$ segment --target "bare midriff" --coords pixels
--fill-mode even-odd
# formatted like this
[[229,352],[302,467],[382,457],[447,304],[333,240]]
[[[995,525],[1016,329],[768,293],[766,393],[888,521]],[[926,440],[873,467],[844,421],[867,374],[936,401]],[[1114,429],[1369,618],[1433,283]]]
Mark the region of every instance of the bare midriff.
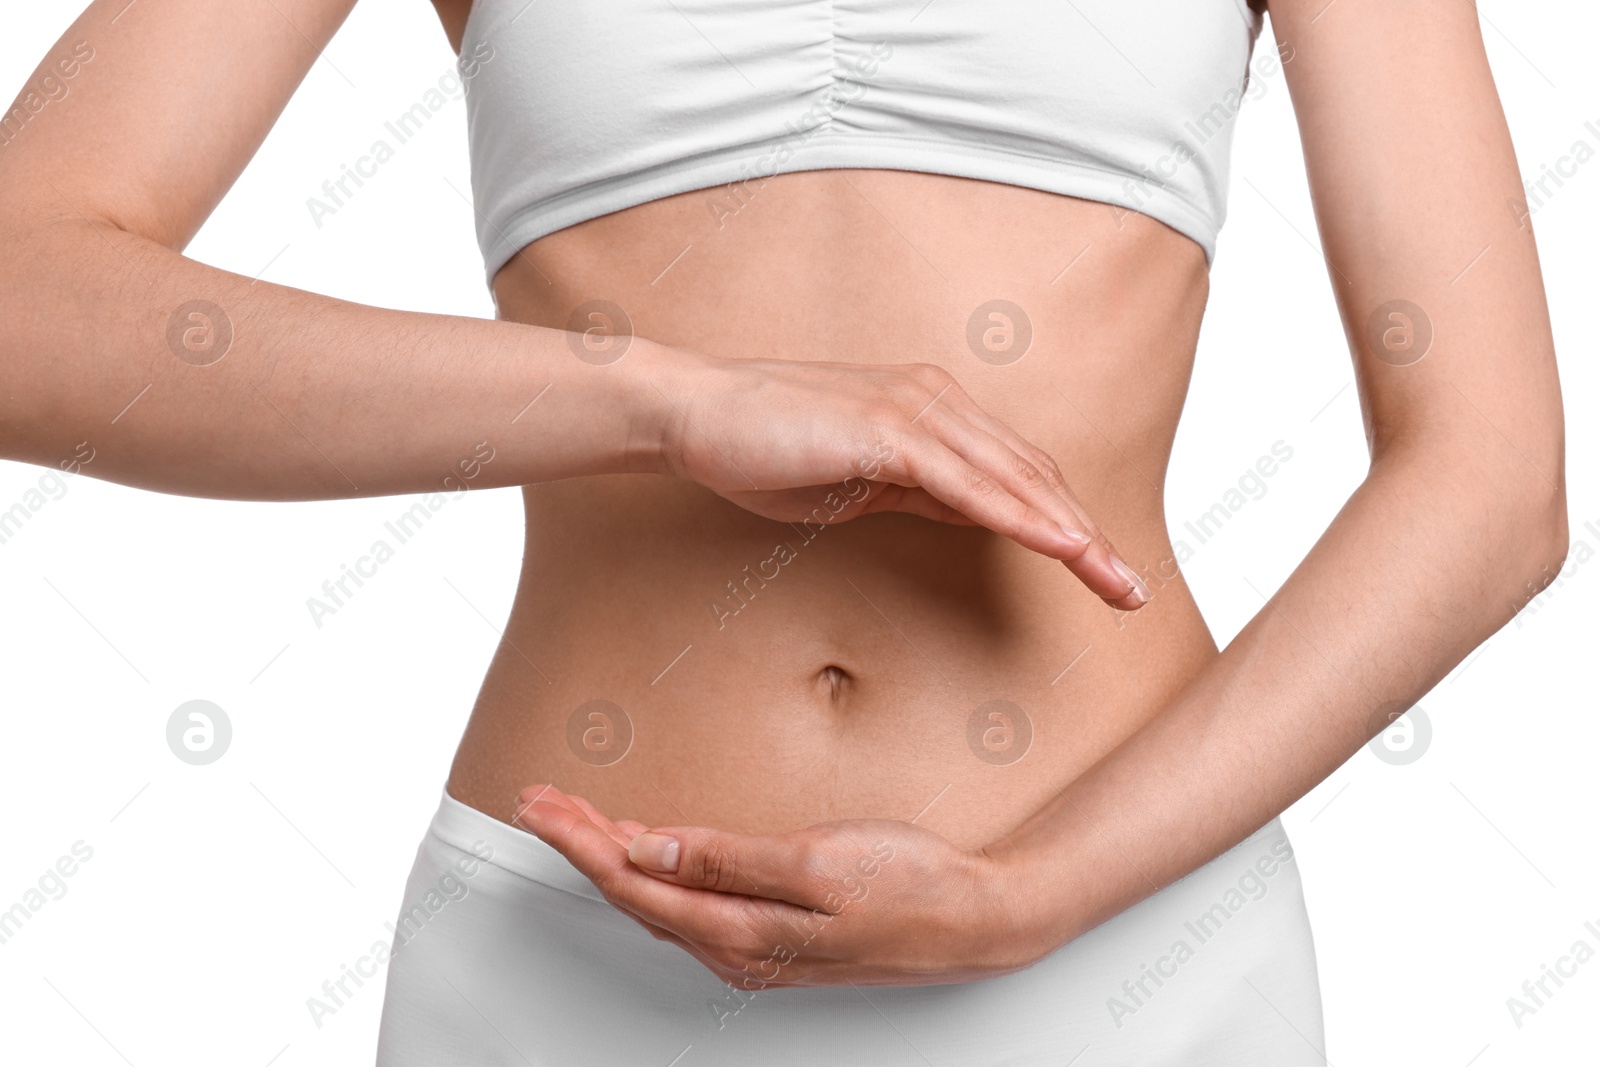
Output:
[[[626,310],[636,336],[721,357],[936,364],[948,370],[979,405],[1052,454],[1084,506],[1154,593],[1148,606],[1130,614],[1108,607],[1059,564],[991,532],[892,513],[821,527],[760,519],[690,481],[655,475],[586,477],[525,487],[527,549],[514,607],[450,772],[449,794],[504,821],[523,787],[544,782],[587,798],[613,818],[764,834],[846,817],[910,818],[968,849],[999,839],[1161,710],[1217,651],[1174,562],[1163,513],[1163,477],[1188,383],[1209,280],[1203,251],[1192,240],[1141,214],[1031,189],[929,174],[881,170],[826,170],[783,175],[758,184],[686,193],[585,222],[534,241],[496,276],[494,290],[501,318],[563,329],[579,304],[604,299]],[[1020,358],[1021,320],[979,316],[976,344],[968,340],[974,311],[999,299],[1021,308],[1031,335]],[[627,373],[627,355],[597,373]]]

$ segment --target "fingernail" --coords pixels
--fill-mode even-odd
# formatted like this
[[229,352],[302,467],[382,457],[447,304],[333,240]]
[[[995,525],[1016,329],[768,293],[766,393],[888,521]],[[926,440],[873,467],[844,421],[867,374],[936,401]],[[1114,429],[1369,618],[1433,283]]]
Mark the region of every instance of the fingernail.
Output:
[[1148,588],[1135,572],[1122,560],[1113,556],[1111,562],[1118,575],[1128,581],[1131,587],[1130,591],[1123,596],[1135,598],[1139,606],[1149,602],[1150,596]]
[[1063,525],[1061,528],[1064,535],[1076,548],[1085,548],[1091,543],[1091,539],[1089,535],[1077,529]]
[[514,803],[514,820],[520,823],[524,814],[531,805],[542,798],[548,791],[550,787],[546,785],[540,784],[527,787],[519,793]]
[[631,861],[643,868],[662,873],[676,873],[679,863],[679,843],[675,838],[646,831],[635,837],[629,847],[628,854]]

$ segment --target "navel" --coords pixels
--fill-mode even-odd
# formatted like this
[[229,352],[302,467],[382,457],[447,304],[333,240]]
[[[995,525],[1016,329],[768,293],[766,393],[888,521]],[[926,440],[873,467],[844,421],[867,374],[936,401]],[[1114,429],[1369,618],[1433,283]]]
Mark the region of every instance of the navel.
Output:
[[817,685],[834,701],[840,700],[848,689],[852,685],[854,680],[850,673],[840,666],[833,664],[829,664],[820,669],[817,675]]

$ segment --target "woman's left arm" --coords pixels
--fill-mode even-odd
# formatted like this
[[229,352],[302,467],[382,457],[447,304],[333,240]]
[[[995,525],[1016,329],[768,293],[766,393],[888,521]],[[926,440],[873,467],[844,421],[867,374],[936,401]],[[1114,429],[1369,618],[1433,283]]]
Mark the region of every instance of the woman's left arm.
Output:
[[[1522,183],[1470,0],[1270,0],[1297,116],[1325,255],[1356,368],[1371,456],[1370,472],[1307,557],[1250,623],[1173,703],[1007,837],[970,855],[917,828],[880,820],[833,824],[764,839],[682,828],[645,835],[550,793],[522,819],[585,870],[620,908],[722,973],[773,984],[956,981],[1014,970],[1034,961],[1235,846],[1329,775],[1387,722],[1389,710],[1408,708],[1554,576],[1567,551],[1562,412],[1550,326]],[[644,874],[671,839],[670,873]]]
[[1471,0],[1271,0],[1272,26],[1283,49],[1329,273],[1354,359],[1371,454],[1369,474],[1310,553],[1259,613],[1178,700],[991,851],[1029,880],[1044,879],[1062,910],[1036,919],[1053,938],[1067,941],[1215,857],[1281,812],[1342,764],[1398,711],[1408,708],[1555,576],[1567,551],[1562,409],[1548,313],[1521,180]]

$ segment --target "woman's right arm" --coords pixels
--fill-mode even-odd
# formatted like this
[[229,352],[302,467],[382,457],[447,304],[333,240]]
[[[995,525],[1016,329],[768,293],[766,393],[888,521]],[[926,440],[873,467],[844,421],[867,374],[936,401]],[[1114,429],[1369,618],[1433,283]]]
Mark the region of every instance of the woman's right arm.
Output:
[[799,519],[814,511],[828,489],[871,466],[872,493],[835,517],[898,509],[945,521],[977,522],[1065,562],[1094,592],[1123,608],[1142,602],[1048,456],[976,407],[946,373],[934,367],[717,360],[635,338],[620,362],[598,367],[574,356],[567,331],[506,322],[380,309],[247,278],[185,258],[181,252],[242,171],[355,0],[96,0],[50,50],[0,125],[0,457],[55,466],[89,443],[96,476],[156,491],[239,499],[310,499],[435,491],[487,442],[496,457],[472,482],[482,488],[629,471],[684,476],[768,517]]
[[[53,465],[86,439],[95,450],[94,474],[127,484],[183,494],[250,499],[301,499],[431,491],[485,440],[497,457],[474,484],[515,484],[581,474],[648,468],[660,427],[644,421],[662,406],[637,374],[599,372],[571,356],[565,332],[497,321],[379,309],[250,279],[188,259],[181,252],[257,150],[298,84],[354,4],[352,0],[278,0],[244,3],[209,0],[109,0],[91,5],[36,69],[10,112],[0,156],[0,344],[5,388],[0,394],[0,456]],[[204,342],[216,343],[232,327],[227,355],[208,366]],[[548,387],[548,395],[513,424],[520,410]]]

